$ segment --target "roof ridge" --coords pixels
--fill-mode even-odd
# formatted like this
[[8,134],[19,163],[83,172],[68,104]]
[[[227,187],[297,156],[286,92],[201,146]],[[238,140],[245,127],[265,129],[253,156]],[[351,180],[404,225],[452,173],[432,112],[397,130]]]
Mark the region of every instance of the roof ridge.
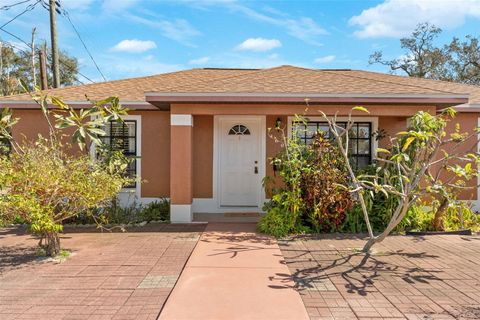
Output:
[[[444,93],[456,94],[457,93],[452,91],[440,90],[440,89],[423,86],[411,84],[402,84],[396,83],[392,81],[388,81],[380,79],[374,79],[366,77],[363,77],[355,75],[349,75],[342,73],[337,73],[340,75],[346,77],[355,78],[360,79],[373,81],[386,83],[393,84],[399,86],[406,86],[413,87],[430,90],[439,92]],[[386,75],[388,74],[384,74],[382,75]]]
[[352,71],[363,72],[365,73],[369,73],[377,75],[386,75],[399,78],[406,79],[412,79],[417,80],[423,82],[430,82],[439,84],[440,83],[447,85],[455,85],[469,87],[477,89],[480,89],[480,86],[478,85],[461,83],[452,81],[442,80],[433,79],[417,77],[409,76],[397,75],[399,74],[385,73],[368,70],[361,70],[353,69]]

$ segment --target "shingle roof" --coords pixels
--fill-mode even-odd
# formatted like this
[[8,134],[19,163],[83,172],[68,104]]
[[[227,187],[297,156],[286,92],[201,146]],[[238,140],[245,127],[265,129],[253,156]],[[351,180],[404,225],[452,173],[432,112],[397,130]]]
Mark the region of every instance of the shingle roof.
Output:
[[[480,103],[480,87],[448,82],[406,77],[365,71],[344,69],[330,70],[309,69],[291,66],[282,66],[266,69],[216,69],[212,68],[198,69],[193,69],[138,78],[134,78],[77,86],[46,90],[46,94],[58,96],[67,101],[85,101],[85,94],[91,99],[100,99],[110,96],[119,96],[122,101],[137,102],[145,101],[145,92],[176,93],[317,93],[340,94],[470,94],[470,103]],[[0,101],[27,101],[31,99],[25,94],[1,97]]]

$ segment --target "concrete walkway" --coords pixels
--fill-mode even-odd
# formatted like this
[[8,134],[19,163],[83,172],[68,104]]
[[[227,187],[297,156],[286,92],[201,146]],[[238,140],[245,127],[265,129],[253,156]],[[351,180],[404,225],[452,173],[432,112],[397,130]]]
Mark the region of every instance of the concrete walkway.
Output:
[[289,278],[290,272],[284,262],[281,252],[275,240],[255,233],[255,224],[247,223],[213,223],[208,226],[197,245],[161,313],[159,319],[260,319],[309,319],[306,310],[299,294],[293,288],[294,282]]

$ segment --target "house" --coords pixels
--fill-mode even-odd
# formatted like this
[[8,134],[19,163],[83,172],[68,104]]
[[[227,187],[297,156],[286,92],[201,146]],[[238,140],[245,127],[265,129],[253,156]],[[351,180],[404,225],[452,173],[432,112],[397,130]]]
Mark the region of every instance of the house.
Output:
[[[305,99],[309,99],[310,106],[306,113],[309,119],[308,129],[312,131],[324,127],[318,109],[330,115],[338,112],[340,116],[346,116],[354,105],[367,107],[371,114],[355,112],[357,136],[352,141],[355,150],[353,155],[360,167],[371,161],[376,149],[388,143],[387,139],[377,140],[371,135],[379,129],[391,135],[406,128],[409,117],[421,110],[435,113],[446,107],[455,106],[459,113],[455,120],[467,131],[477,127],[480,117],[480,87],[348,69],[320,70],[288,66],[280,66],[266,69],[226,69],[214,68],[194,69],[158,75],[47,90],[47,94],[61,97],[71,105],[79,108],[88,106],[85,95],[92,99],[102,99],[109,96],[118,96],[123,104],[131,110],[123,125],[113,124],[107,129],[107,139],[123,139],[125,152],[139,158],[131,164],[130,172],[141,176],[146,182],[127,186],[125,196],[144,203],[160,197],[171,198],[171,221],[176,222],[191,222],[193,213],[260,212],[267,196],[262,185],[262,177],[274,174],[268,159],[279,151],[279,146],[268,137],[267,130],[279,123],[284,126],[291,125],[293,114],[303,114],[306,108]],[[47,130],[38,108],[27,94],[0,98],[0,107],[10,107],[21,120],[15,127],[13,136],[33,138]],[[475,188],[461,193],[461,199],[477,202],[479,191]],[[474,141],[463,147],[478,150]]]

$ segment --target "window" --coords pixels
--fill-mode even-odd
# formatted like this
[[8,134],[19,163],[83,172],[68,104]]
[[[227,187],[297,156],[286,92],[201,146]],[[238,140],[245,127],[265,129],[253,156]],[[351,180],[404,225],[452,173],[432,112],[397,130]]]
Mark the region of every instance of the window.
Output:
[[[372,160],[372,124],[369,122],[355,122],[349,133],[349,153],[352,165],[356,168],[362,168],[370,164]],[[301,125],[306,130],[301,130],[298,133],[299,137],[305,144],[309,144],[317,133],[323,132],[326,135],[331,139],[333,139],[333,135],[330,131],[327,122],[315,121],[310,121],[305,125],[297,123],[296,125]],[[337,122],[338,125],[345,128],[347,124],[346,122]]]
[[250,131],[249,130],[246,126],[242,125],[234,125],[229,131],[228,135],[250,135]]
[[[112,121],[105,127],[106,135],[102,139],[106,145],[110,146],[111,150],[121,150],[127,157],[131,157],[132,159],[129,163],[126,174],[129,178],[135,179],[137,174],[137,152],[138,148],[137,143],[137,120],[124,120],[123,123]],[[136,188],[136,182],[134,181],[130,184],[125,186],[125,188]]]

